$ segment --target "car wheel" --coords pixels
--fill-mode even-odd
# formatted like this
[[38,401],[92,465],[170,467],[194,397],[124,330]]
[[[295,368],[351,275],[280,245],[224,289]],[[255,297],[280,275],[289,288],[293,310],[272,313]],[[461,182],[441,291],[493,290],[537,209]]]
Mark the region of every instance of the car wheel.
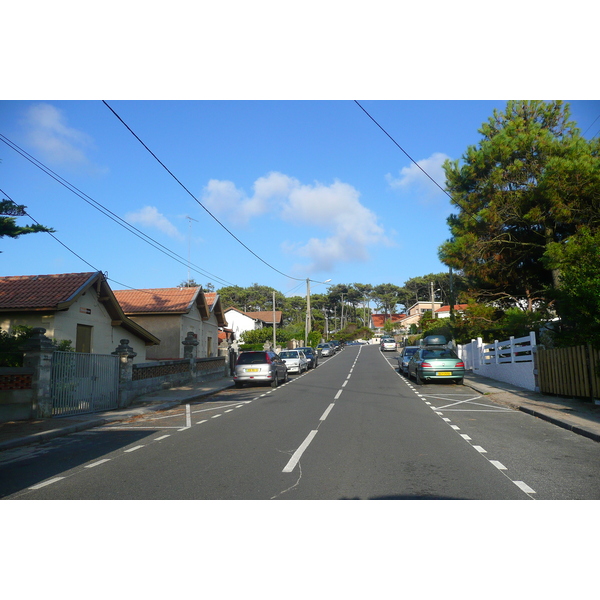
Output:
[[274,376],[274,378],[271,383],[271,387],[273,388],[277,388],[279,383],[278,378],[277,371]]
[[287,369],[284,376],[284,378],[283,382],[286,383],[290,382],[289,381],[289,375]]
[[417,385],[423,385],[423,381],[420,376],[418,370],[416,370],[415,373],[415,380]]

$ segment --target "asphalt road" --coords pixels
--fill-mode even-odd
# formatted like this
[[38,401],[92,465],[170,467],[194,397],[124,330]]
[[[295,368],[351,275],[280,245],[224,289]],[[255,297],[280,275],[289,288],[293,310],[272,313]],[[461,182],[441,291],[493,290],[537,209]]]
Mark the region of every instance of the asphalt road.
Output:
[[123,423],[106,426],[57,439],[42,445],[0,453],[0,497],[10,499],[521,499],[598,499],[600,495],[600,445],[523,413],[495,405],[466,386],[435,384],[418,386],[397,373],[396,353],[381,353],[377,346],[350,346],[310,371],[275,389],[262,387],[226,390],[205,401]]

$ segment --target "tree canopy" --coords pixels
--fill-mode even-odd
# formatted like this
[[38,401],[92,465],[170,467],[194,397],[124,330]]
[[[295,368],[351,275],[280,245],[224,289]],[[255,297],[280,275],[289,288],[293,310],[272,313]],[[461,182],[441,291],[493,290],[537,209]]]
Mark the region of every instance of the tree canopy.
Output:
[[43,232],[54,232],[54,230],[39,224],[34,224],[22,226],[17,225],[16,217],[26,216],[26,206],[16,204],[10,200],[0,200],[0,238],[5,237],[16,238],[24,234]]
[[570,118],[569,106],[561,102],[509,101],[504,111],[496,111],[479,130],[482,136],[478,145],[468,147],[461,165],[458,160],[444,163],[448,190],[459,213],[450,215],[448,222],[452,237],[440,247],[439,254],[442,261],[465,275],[471,289],[477,291],[478,295],[508,306],[521,305],[529,310],[552,301],[552,290],[560,285],[560,263],[543,260],[552,244],[566,242],[584,223],[596,229],[600,221],[600,165],[598,141],[584,139]]

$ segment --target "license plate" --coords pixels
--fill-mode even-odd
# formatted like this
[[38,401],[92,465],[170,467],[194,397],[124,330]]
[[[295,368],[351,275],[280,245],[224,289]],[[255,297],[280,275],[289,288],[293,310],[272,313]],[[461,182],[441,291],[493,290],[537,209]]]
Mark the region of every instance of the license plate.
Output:
[[259,372],[259,369],[257,368],[248,368],[250,369],[245,369],[245,372]]
[[444,371],[440,372],[436,372],[436,376],[452,376],[452,372]]

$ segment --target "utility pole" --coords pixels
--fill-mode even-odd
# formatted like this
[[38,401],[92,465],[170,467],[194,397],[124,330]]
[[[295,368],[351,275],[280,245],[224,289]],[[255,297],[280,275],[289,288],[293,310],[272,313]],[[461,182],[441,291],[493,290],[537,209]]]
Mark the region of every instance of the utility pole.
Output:
[[310,332],[311,328],[311,316],[310,293],[310,280],[308,277],[306,281],[307,289],[307,293],[306,291],[307,297],[306,317],[305,326],[305,346],[308,346],[308,336]]
[[455,302],[454,297],[453,278],[453,274],[452,267],[449,267],[449,276],[450,298],[450,321],[452,325],[454,322],[454,306]]
[[275,353],[276,349],[276,320],[275,299],[275,291],[273,291],[273,350]]
[[191,216],[187,216],[184,218],[188,219],[189,223],[188,234],[188,276],[187,281],[189,286],[190,280],[190,273],[191,253],[191,239],[192,223],[190,222],[194,221],[198,222],[197,220],[190,217]]
[[434,297],[434,283],[430,281],[430,297],[432,308],[432,319],[436,318],[435,317]]

